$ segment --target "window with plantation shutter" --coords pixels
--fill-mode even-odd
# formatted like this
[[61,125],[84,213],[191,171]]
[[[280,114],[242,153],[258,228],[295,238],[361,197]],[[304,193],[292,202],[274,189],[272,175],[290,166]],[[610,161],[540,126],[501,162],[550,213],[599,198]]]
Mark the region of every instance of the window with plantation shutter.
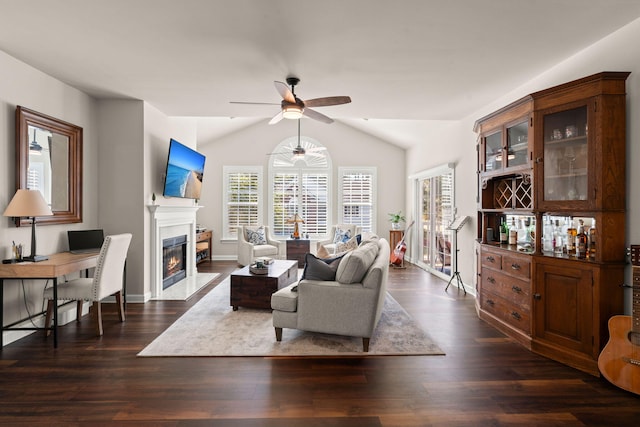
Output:
[[230,166],[223,166],[224,181],[223,206],[223,239],[237,239],[236,226],[257,225],[261,224],[263,199],[261,192],[262,186],[262,167],[256,167],[244,166],[240,167]]
[[329,191],[328,184],[328,174],[323,174],[303,173],[302,178],[302,189],[301,196],[302,216],[305,220],[304,231],[310,235],[317,236],[326,234],[328,228],[328,195]]
[[[330,160],[325,148],[316,141],[307,137],[301,137],[300,141],[296,138],[289,138],[283,141],[273,150],[274,154],[271,159],[270,185],[272,189],[272,205],[270,209],[270,222],[274,236],[285,239],[293,233],[294,225],[286,222],[297,213],[305,221],[299,227],[302,234],[312,239],[325,236],[328,232],[330,227],[329,221],[330,177]],[[302,155],[294,155],[293,150],[299,143],[307,152]]]
[[340,214],[339,223],[352,224],[361,226],[363,231],[375,232],[376,217],[375,212],[376,168],[339,168],[339,192]]
[[311,237],[327,234],[328,226],[328,173],[309,173],[302,171],[292,172],[275,172],[272,179],[273,197],[273,223],[272,227],[274,236],[286,238],[293,232],[294,226],[286,221],[297,213],[304,219],[305,223],[300,226],[301,231]]
[[293,224],[287,224],[287,219],[291,218],[298,210],[299,182],[299,175],[295,173],[276,173],[273,177],[273,213],[272,233],[277,237],[288,236],[293,232]]

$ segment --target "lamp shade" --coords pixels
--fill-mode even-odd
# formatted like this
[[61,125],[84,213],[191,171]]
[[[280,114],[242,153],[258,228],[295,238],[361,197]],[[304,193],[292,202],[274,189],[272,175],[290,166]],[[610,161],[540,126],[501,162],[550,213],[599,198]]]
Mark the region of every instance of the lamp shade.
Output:
[[293,217],[289,218],[286,222],[289,223],[304,223],[304,220],[296,213]]
[[51,216],[53,213],[47,204],[39,190],[18,189],[11,201],[5,210],[3,215],[7,217],[28,217]]

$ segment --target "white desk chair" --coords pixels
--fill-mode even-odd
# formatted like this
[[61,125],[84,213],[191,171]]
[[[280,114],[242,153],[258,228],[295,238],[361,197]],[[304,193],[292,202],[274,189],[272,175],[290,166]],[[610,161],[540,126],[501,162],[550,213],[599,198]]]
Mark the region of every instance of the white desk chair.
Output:
[[[59,300],[77,301],[77,320],[79,321],[82,314],[83,301],[93,301],[92,314],[96,321],[97,333],[98,337],[103,334],[101,310],[101,300],[114,294],[118,307],[118,311],[121,323],[125,321],[125,317],[122,300],[122,292],[124,280],[124,267],[128,249],[132,238],[132,234],[126,233],[124,234],[107,236],[104,241],[99,254],[93,278],[79,278],[58,285],[57,295]],[[53,288],[47,288],[44,293],[44,298],[48,300],[45,322],[47,328],[51,323],[53,307]]]

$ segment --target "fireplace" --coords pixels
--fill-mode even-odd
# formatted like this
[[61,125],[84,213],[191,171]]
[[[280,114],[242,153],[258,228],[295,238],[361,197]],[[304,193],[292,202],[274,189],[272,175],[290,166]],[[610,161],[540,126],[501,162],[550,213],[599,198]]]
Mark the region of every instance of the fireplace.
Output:
[[184,235],[168,238],[162,240],[162,290],[166,289],[176,283],[180,281],[186,277],[187,236]]
[[[151,214],[151,251],[150,255],[151,265],[151,274],[150,295],[151,299],[162,299],[164,292],[163,285],[164,277],[164,241],[178,236],[186,236],[186,248],[184,248],[185,259],[183,263],[186,276],[178,285],[195,283],[197,274],[195,259],[196,213],[202,206],[172,206],[150,205],[148,207]],[[175,289],[176,285],[170,288]]]

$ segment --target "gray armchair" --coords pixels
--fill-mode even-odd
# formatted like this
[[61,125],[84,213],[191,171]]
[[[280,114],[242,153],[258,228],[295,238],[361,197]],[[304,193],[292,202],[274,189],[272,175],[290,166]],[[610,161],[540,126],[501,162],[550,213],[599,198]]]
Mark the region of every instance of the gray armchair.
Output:
[[[246,227],[242,226],[237,227],[238,257],[238,263],[243,266],[252,264],[256,257],[270,257],[276,259],[284,256],[286,249],[286,243],[278,240],[274,237],[271,234],[268,226],[261,226],[264,228],[265,244],[254,244],[248,241]],[[247,227],[253,229],[258,227]]]

